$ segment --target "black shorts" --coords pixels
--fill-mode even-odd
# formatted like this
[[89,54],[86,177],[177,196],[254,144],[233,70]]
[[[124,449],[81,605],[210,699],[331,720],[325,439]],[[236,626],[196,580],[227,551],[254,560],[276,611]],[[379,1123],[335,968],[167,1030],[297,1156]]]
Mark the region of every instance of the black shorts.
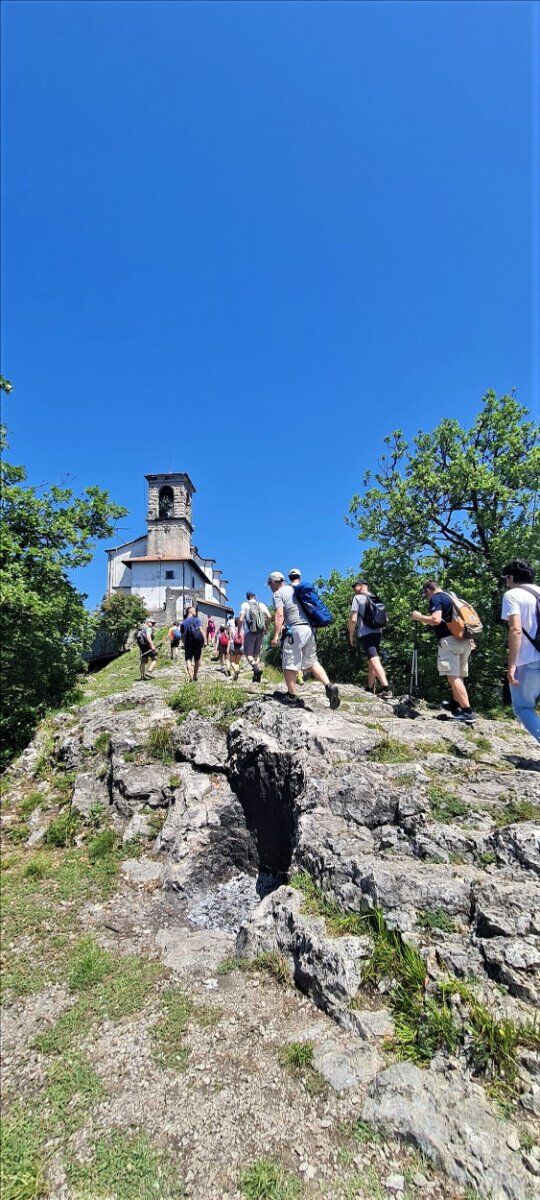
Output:
[[194,660],[197,663],[200,659],[202,654],[203,642],[195,639],[186,639],[185,644],[185,657],[186,661]]
[[381,642],[381,633],[378,629],[363,636],[358,639],[361,648],[368,659],[378,656]]

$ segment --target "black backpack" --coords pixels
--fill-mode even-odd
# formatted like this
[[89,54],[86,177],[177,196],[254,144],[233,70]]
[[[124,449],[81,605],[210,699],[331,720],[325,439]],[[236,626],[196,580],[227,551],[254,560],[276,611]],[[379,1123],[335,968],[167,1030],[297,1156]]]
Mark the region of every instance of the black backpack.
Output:
[[388,623],[388,619],[384,603],[378,599],[376,595],[367,594],[364,612],[362,615],[362,619],[365,625],[372,629],[383,629]]
[[534,587],[521,583],[513,586],[521,588],[535,597],[536,601],[536,619],[537,625],[536,634],[533,636],[524,629],[522,623],[522,631],[534,648],[540,653],[540,592]]
[[150,649],[150,645],[145,629],[143,628],[137,632],[135,639],[138,646],[142,653]]

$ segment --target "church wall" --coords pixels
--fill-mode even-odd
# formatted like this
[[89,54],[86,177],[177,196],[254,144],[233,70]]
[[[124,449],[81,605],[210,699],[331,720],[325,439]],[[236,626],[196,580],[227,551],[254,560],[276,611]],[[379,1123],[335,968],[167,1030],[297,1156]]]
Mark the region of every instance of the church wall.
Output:
[[[197,591],[204,587],[204,581],[199,571],[188,562],[163,562],[134,563],[132,567],[127,569],[132,578],[131,587],[132,593],[140,596],[145,602],[149,611],[155,611],[162,608],[167,598],[167,589],[181,588],[187,591]],[[173,578],[167,578],[167,572],[173,572]]]
[[109,553],[107,591],[109,595],[115,588],[131,588],[131,569],[125,566],[122,560],[128,558],[141,556],[146,553],[146,537],[142,537],[120,548],[114,553]]

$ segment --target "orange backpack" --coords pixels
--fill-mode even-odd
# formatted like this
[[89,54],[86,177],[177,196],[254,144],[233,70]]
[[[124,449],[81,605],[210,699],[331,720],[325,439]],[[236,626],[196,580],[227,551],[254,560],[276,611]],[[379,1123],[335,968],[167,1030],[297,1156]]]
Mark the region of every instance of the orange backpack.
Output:
[[468,602],[462,599],[458,598],[454,592],[449,591],[448,594],[451,597],[453,605],[453,612],[452,619],[447,623],[450,631],[453,636],[459,639],[475,637],[482,632],[483,626],[481,621],[474,607]]

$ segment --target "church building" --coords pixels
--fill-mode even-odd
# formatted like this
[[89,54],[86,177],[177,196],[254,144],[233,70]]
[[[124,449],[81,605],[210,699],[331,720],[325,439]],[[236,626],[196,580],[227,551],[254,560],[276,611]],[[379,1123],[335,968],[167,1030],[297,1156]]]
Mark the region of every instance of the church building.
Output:
[[122,592],[140,596],[145,602],[149,613],[161,624],[183,618],[186,606],[195,604],[200,614],[212,615],[218,624],[234,614],[227,600],[226,585],[228,581],[223,579],[221,570],[216,568],[214,559],[204,557],[192,543],[192,497],[196,489],[186,473],[147,474],[148,493],[147,534],[106,551],[108,558],[107,595]]

